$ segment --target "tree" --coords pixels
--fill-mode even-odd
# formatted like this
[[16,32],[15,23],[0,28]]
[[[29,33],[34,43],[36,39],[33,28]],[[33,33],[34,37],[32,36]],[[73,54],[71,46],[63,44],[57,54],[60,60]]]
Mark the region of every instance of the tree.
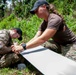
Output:
[[2,17],[4,17],[5,10],[6,0],[0,0],[0,19],[1,21]]

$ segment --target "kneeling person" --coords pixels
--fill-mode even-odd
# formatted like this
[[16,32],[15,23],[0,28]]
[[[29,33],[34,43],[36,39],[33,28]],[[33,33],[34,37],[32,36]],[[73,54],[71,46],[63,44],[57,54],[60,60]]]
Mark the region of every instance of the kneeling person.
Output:
[[10,65],[15,63],[19,61],[20,60],[22,60],[20,58],[22,57],[12,52],[11,45],[13,45],[13,43],[12,39],[14,39],[18,38],[18,40],[22,40],[22,30],[19,28],[12,28],[14,29],[6,30],[7,29],[0,30],[0,68],[5,67],[11,66]]

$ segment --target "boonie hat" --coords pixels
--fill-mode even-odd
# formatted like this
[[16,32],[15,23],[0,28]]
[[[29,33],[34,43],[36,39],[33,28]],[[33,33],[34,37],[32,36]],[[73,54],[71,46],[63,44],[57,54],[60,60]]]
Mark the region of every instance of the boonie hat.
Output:
[[49,5],[49,3],[45,0],[37,0],[34,4],[33,8],[30,10],[31,15],[32,14],[36,14],[35,13],[34,11],[40,6],[44,4]]
[[20,36],[20,37],[17,39],[21,41],[22,39],[22,30],[19,28],[12,28],[15,29]]

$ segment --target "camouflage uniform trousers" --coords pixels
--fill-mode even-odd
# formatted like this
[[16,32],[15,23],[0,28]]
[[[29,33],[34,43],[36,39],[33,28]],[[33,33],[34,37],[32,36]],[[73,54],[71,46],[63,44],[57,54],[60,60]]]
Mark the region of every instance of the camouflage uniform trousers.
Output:
[[52,40],[48,40],[50,41],[47,41],[43,44],[41,45],[53,51],[61,54],[61,46],[57,44],[57,43]]
[[66,46],[62,46],[62,55],[67,57],[68,58],[73,60],[76,61],[76,44],[67,44]]
[[58,45],[57,43],[52,40],[48,41],[41,45],[52,50],[53,51],[58,53],[66,57],[75,61],[76,61],[76,44],[68,44],[65,46]]
[[0,57],[0,68],[6,67],[10,67],[9,66],[14,64],[17,63],[17,62],[22,60],[23,63],[24,59],[21,55],[18,55],[14,53],[8,53],[10,54],[6,54]]

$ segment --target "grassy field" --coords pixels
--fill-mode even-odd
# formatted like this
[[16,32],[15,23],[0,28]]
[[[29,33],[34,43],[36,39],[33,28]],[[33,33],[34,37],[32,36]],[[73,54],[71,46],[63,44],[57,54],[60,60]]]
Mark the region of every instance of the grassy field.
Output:
[[0,75],[42,75],[37,69],[26,60],[25,61],[26,68],[22,70],[18,70],[17,67],[18,64],[10,66],[9,68],[0,68]]

